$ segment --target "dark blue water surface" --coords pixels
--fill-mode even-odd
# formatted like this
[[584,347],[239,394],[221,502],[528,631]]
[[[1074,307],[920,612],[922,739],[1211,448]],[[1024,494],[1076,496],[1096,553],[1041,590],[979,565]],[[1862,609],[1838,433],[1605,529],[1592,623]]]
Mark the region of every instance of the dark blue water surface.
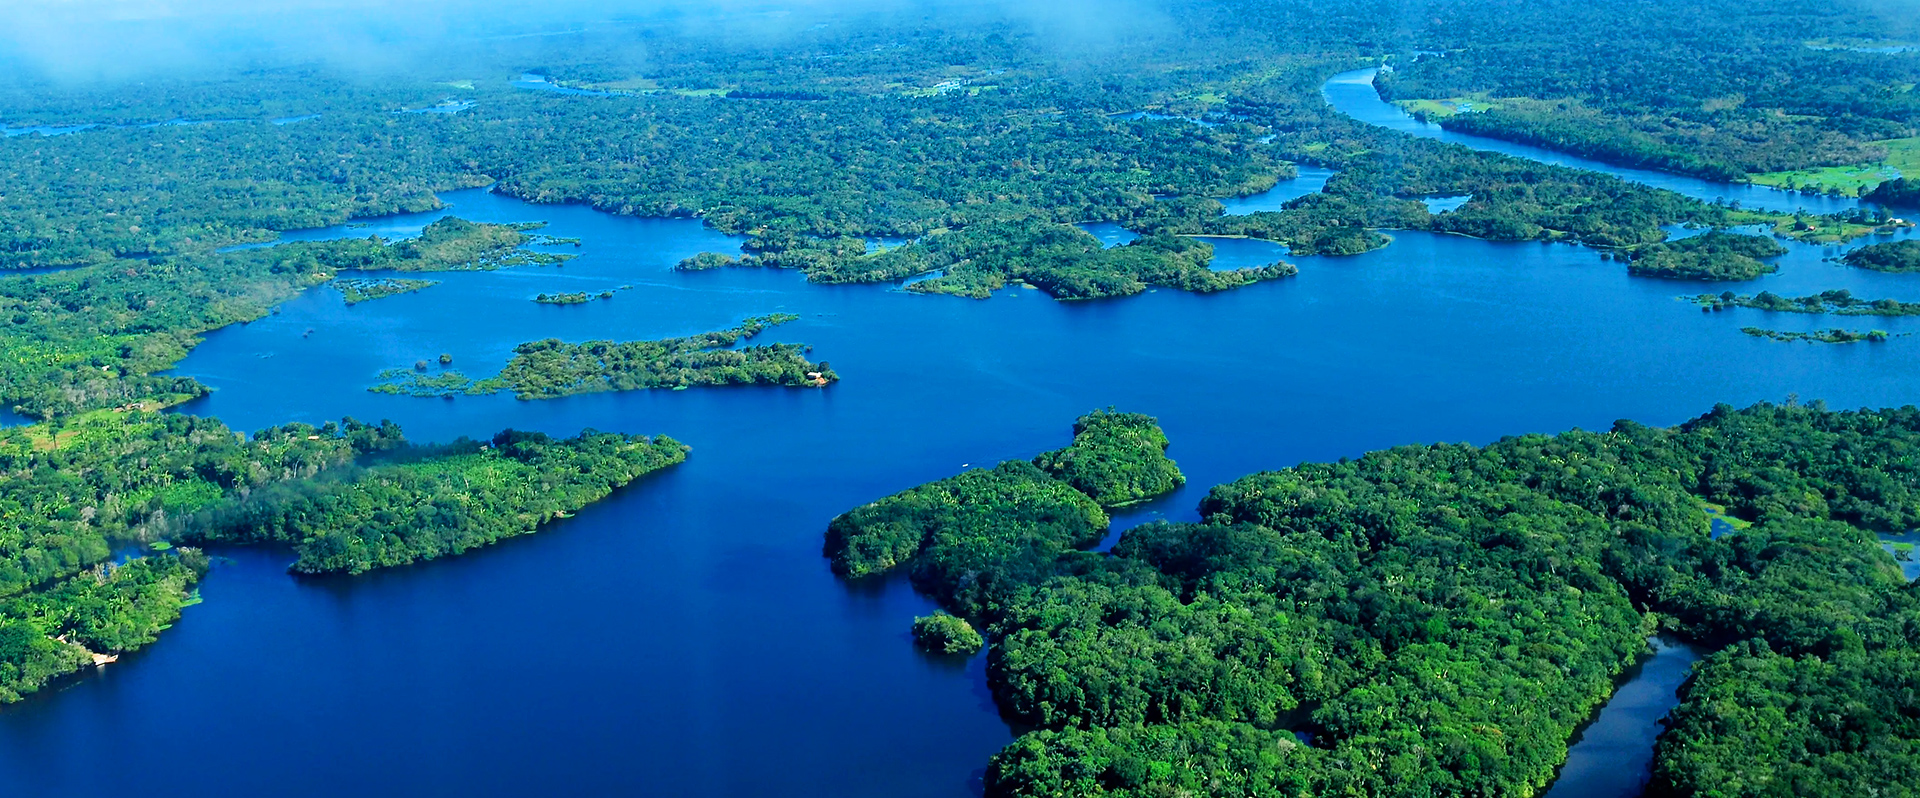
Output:
[[1538,147],[1445,130],[1441,125],[1421,121],[1392,104],[1381,100],[1372,83],[1378,68],[1369,68],[1341,73],[1323,86],[1323,97],[1339,111],[1362,121],[1413,135],[1552,164],[1607,173],[1634,182],[1658,187],[1708,202],[1720,199],[1739,202],[1743,207],[1789,212],[1803,209],[1815,213],[1831,213],[1860,207],[1862,203],[1850,198],[1794,193],[1759,185],[1714,182],[1650,170],[1626,168]]
[[[1720,403],[1820,397],[1839,407],[1907,404],[1920,395],[1920,338],[1844,346],[1776,343],[1740,334],[1743,324],[1814,330],[1833,319],[1740,310],[1704,315],[1675,297],[1728,286],[1637,280],[1588,249],[1397,232],[1392,247],[1351,258],[1298,257],[1300,276],[1206,297],[1167,289],[1113,301],[1063,303],[1014,288],[985,301],[911,294],[890,286],[817,286],[790,272],[752,268],[675,273],[670,265],[700,251],[738,252],[738,242],[691,221],[621,218],[578,207],[532,206],[477,190],[446,194],[449,210],[287,237],[406,235],[445,213],[491,222],[550,220],[549,234],[582,237],[581,257],[562,266],[434,275],[440,286],[348,307],[332,289],[314,289],[260,321],[215,332],[178,368],[216,390],[182,409],[250,430],[291,420],[395,419],[418,441],[487,435],[507,426],[569,435],[584,428],[673,435],[694,447],[689,461],[529,537],[452,559],[352,578],[292,579],[287,552],[236,549],[204,582],[204,599],[154,646],[94,675],[0,712],[0,796],[115,791],[151,796],[645,794],[856,796],[969,796],[989,755],[1012,738],[989,701],[980,656],[959,662],[922,656],[907,641],[909,620],[932,607],[899,580],[849,586],[832,577],[819,553],[824,525],[843,510],[928,480],[1065,444],[1075,415],[1110,405],[1160,416],[1190,484],[1184,491],[1116,518],[1117,529],[1155,518],[1190,519],[1207,487],[1255,471],[1419,441],[1489,441],[1508,434],[1606,427],[1619,418],[1671,425]],[[421,399],[367,393],[379,371],[448,353],[471,376],[493,372],[520,341],[655,338],[715,330],[775,310],[802,317],[762,337],[811,344],[845,379],[828,389],[706,389],[602,394],[531,403],[504,396]],[[1791,294],[1846,287],[1859,296],[1920,301],[1920,279],[1846,269],[1797,244],[1778,275],[1732,288]],[[1223,265],[1271,263],[1280,250],[1267,242],[1213,239]],[[613,300],[559,307],[530,302],[537,293],[626,287]],[[1895,318],[1849,322],[1909,333],[1920,321]]]
[[1690,675],[1692,666],[1703,655],[1699,649],[1674,639],[1656,638],[1650,641],[1654,652],[1630,672],[1630,677],[1615,693],[1591,724],[1578,733],[1554,784],[1544,793],[1544,798],[1634,798],[1642,794],[1652,774],[1653,747],[1664,726],[1662,720],[1679,704],[1678,689]]

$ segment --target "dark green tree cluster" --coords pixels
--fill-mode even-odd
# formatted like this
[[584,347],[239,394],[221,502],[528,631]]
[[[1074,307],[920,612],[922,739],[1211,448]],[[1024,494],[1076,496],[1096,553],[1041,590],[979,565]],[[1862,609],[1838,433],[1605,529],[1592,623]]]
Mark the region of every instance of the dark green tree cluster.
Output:
[[[864,240],[849,238],[826,242],[802,242],[769,251],[765,242],[755,244],[761,254],[749,257],[744,264],[803,268],[811,281],[827,283],[891,282],[924,275],[932,276],[909,285],[907,290],[983,299],[1011,283],[1031,284],[1057,299],[1087,299],[1134,295],[1156,285],[1200,292],[1214,292],[1297,274],[1294,266],[1279,262],[1263,267],[1222,271],[1211,270],[1212,246],[1190,238],[1172,235],[1147,236],[1121,247],[1108,248],[1092,235],[1070,225],[1036,219],[1008,222],[994,222],[925,237],[921,241],[868,254]],[[724,265],[721,261],[707,261],[696,268]]]
[[1105,410],[1089,413],[1075,421],[1073,443],[1062,449],[1045,452],[1035,458],[1035,465],[1091,497],[1104,508],[1117,508],[1133,505],[1170,493],[1185,484],[1185,477],[1165,452],[1170,443],[1154,418],[1148,415]]
[[1847,252],[1840,260],[1847,265],[1882,272],[1920,272],[1920,241],[1903,240],[1872,244]]
[[346,303],[350,305],[362,302],[420,290],[439,284],[434,280],[428,280],[393,278],[340,278],[334,280],[329,284],[341,292]]
[[1890,206],[1909,208],[1920,208],[1920,179],[1902,177],[1885,181],[1876,186],[1862,198],[1868,201]]
[[206,571],[208,559],[196,549],[181,549],[176,552],[131,560],[122,564],[103,564],[68,578],[47,589],[0,602],[0,704],[12,703],[42,688],[55,679],[101,663],[154,642],[158,634],[178,619],[181,609],[194,600],[192,587]]
[[1770,311],[1813,314],[1900,316],[1920,315],[1920,304],[1890,299],[1866,300],[1854,297],[1848,289],[1835,289],[1800,297],[1788,298],[1766,291],[1750,296],[1737,295],[1729,291],[1718,295],[1704,294],[1694,297],[1694,302],[1707,311],[1717,311],[1732,307],[1743,307]]
[[290,568],[299,573],[359,572],[457,554],[510,537],[532,533],[553,519],[565,517],[642,476],[684,461],[688,447],[664,436],[651,438],[590,431],[559,441],[543,434],[508,430],[485,444],[465,439],[447,445],[404,449],[356,468],[332,471],[313,479],[281,485],[205,509],[191,526],[186,539],[211,543],[283,542],[294,544],[299,558]]
[[383,382],[369,389],[376,392],[418,396],[484,395],[510,389],[519,399],[548,399],[593,392],[737,385],[777,385],[795,387],[823,387],[839,379],[827,361],[811,362],[805,357],[810,348],[803,344],[775,344],[734,348],[736,344],[773,326],[799,319],[791,313],[749,318],[737,328],[691,336],[650,341],[594,341],[572,344],[553,339],[524,343],[498,375],[475,381],[453,370],[432,376],[394,368],[382,374]]
[[1787,248],[1765,236],[1747,235],[1715,230],[1674,241],[1643,246],[1632,250],[1628,268],[1630,274],[1661,278],[1712,281],[1740,281],[1754,279],[1777,271],[1777,267],[1762,260],[1786,254]]
[[[957,559],[924,535],[972,512],[1001,510],[970,539],[1013,543],[997,552],[968,549],[964,594],[952,579],[916,579],[914,584],[992,632],[989,681],[1004,712],[1033,728],[992,761],[989,795],[1132,796],[1195,793],[1250,795],[1474,795],[1535,793],[1552,779],[1574,731],[1612,691],[1615,678],[1645,652],[1645,636],[1661,624],[1699,641],[1753,640],[1734,669],[1710,664],[1660,744],[1662,783],[1678,795],[1787,795],[1799,784],[1899,790],[1920,732],[1900,714],[1912,692],[1891,668],[1832,684],[1783,676],[1748,681],[1738,673],[1850,662],[1855,672],[1875,655],[1910,659],[1911,590],[1869,529],[1908,529],[1920,522],[1920,409],[1836,413],[1817,407],[1760,405],[1741,411],[1723,406],[1683,426],[1663,430],[1620,421],[1610,432],[1515,437],[1487,446],[1414,446],[1252,476],[1215,488],[1202,505],[1203,524],[1150,524],[1127,531],[1109,557],[1076,551],[1039,527],[1022,535],[1008,502],[955,506],[959,477],[908,491],[837,519],[827,538],[842,574],[908,563],[917,573]],[[1754,524],[1718,539],[1708,536],[1708,503]],[[1747,735],[1772,724],[1760,738],[1794,741],[1756,753]],[[1899,757],[1883,772],[1870,769],[1880,751]],[[1762,648],[1792,662],[1751,661]],[[1836,727],[1833,701],[1853,701]],[[1728,706],[1729,691],[1760,691]]]
[[928,651],[943,654],[971,654],[984,646],[984,638],[966,620],[943,612],[937,612],[915,619],[912,631],[917,644]]
[[1807,332],[1799,331],[1783,331],[1753,326],[1741,327],[1742,332],[1748,335],[1783,342],[1804,342],[1838,344],[1844,344],[1864,342],[1886,342],[1892,335],[1885,330],[1854,331],[1838,328]]

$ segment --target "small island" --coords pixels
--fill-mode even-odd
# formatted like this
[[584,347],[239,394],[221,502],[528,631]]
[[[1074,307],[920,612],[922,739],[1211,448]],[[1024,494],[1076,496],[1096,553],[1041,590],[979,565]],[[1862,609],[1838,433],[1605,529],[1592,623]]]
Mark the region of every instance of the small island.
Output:
[[423,362],[416,370],[390,369],[380,375],[381,382],[368,389],[377,393],[429,397],[490,394],[507,389],[521,399],[549,399],[594,392],[724,385],[775,385],[795,387],[823,387],[840,379],[827,361],[813,362],[805,358],[809,348],[802,344],[778,344],[732,348],[738,342],[755,336],[772,326],[799,319],[791,313],[745,319],[740,327],[693,336],[652,341],[595,341],[573,344],[554,339],[522,343],[501,373],[478,381],[452,370],[425,375]]
[[1680,240],[1648,245],[1627,252],[1629,274],[1648,277],[1709,281],[1737,281],[1750,280],[1777,271],[1777,266],[1760,260],[1786,254],[1787,248],[1770,238],[1715,230]]
[[331,285],[342,293],[345,303],[349,305],[357,303],[417,291],[440,283],[435,280],[390,278],[340,278],[332,281]]
[[1849,266],[1877,271],[1903,273],[1920,271],[1920,241],[1912,240],[1876,243],[1850,251],[1840,258],[1840,262]]
[[1788,298],[1764,291],[1752,296],[1737,295],[1729,291],[1718,295],[1702,294],[1690,299],[1705,311],[1712,312],[1731,307],[1742,307],[1769,311],[1814,314],[1895,316],[1920,315],[1920,303],[1909,303],[1891,299],[1867,300],[1856,298],[1847,289],[1836,289],[1802,297]]
[[322,265],[338,270],[387,270],[411,272],[444,271],[481,271],[522,266],[559,265],[576,256],[529,251],[523,248],[530,244],[544,245],[562,241],[528,233],[544,226],[541,222],[510,224],[476,223],[450,216],[427,225],[418,237],[391,242],[376,236],[357,241],[327,242],[333,246],[315,250]]
[[1838,328],[1811,332],[1780,331],[1750,326],[1740,330],[1747,335],[1785,342],[1801,342],[1843,344],[1863,342],[1884,342],[1892,336],[1887,332],[1880,330],[1861,332],[1851,331]]
[[616,294],[611,289],[594,294],[587,292],[553,293],[542,293],[536,296],[533,301],[541,304],[564,305],[571,305],[584,304],[595,299],[612,299]]
[[985,642],[981,634],[966,620],[946,613],[937,611],[933,614],[916,618],[912,630],[916,643],[927,651],[940,654],[970,654],[981,649]]

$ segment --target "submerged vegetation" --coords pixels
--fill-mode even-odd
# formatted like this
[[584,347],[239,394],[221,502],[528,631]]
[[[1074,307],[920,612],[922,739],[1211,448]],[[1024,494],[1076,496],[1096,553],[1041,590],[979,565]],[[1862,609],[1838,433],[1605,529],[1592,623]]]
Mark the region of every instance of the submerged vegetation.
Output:
[[1891,336],[1887,331],[1875,330],[1860,332],[1837,328],[1807,332],[1775,330],[1751,326],[1741,328],[1742,332],[1750,336],[1761,337],[1783,342],[1803,342],[1841,344],[1864,342],[1880,343],[1888,340]]
[[391,278],[339,278],[329,284],[341,292],[346,303],[350,305],[362,302],[420,290],[438,284],[439,281],[429,280]]
[[397,368],[383,372],[373,392],[415,396],[485,395],[507,389],[521,399],[548,399],[593,392],[734,385],[777,385],[797,387],[821,387],[840,379],[826,361],[812,362],[805,357],[809,348],[802,344],[776,344],[732,348],[739,342],[757,335],[769,327],[798,319],[790,313],[745,319],[740,327],[693,336],[652,341],[594,341],[572,344],[553,339],[523,343],[499,374],[477,381],[451,370],[432,375]]
[[[1533,793],[1552,780],[1570,739],[1661,627],[1697,640],[1745,640],[1710,659],[1659,744],[1655,788],[1679,794],[1716,794],[1731,772],[1790,774],[1855,791],[1900,788],[1920,729],[1897,719],[1912,696],[1892,664],[1917,656],[1903,628],[1920,617],[1900,571],[1869,529],[1908,529],[1920,522],[1920,476],[1904,453],[1920,441],[1920,408],[1851,413],[1765,404],[1739,411],[1725,406],[1671,430],[1618,422],[1610,432],[1512,437],[1487,446],[1413,446],[1249,476],[1212,489],[1195,524],[1152,523],[1126,531],[1109,556],[1082,551],[1101,535],[1104,518],[1082,497],[1019,461],[931,483],[846,513],[829,525],[826,550],[837,572],[851,577],[907,567],[918,588],[993,636],[988,681],[1003,712],[1032,728],[991,760],[986,792],[998,796],[1221,794],[1481,795]],[[1710,538],[1707,505],[1743,520],[1734,533]],[[1852,700],[1866,726],[1834,727],[1825,714]],[[1797,679],[1799,670],[1857,677]],[[1797,744],[1752,746],[1755,736]]]

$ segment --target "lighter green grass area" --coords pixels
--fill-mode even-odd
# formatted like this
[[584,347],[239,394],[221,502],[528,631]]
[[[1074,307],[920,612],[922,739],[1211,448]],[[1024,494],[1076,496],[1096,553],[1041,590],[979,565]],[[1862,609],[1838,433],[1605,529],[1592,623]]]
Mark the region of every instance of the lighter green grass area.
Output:
[[448,81],[437,84],[457,89],[468,90],[474,89],[475,85],[473,80],[457,80],[453,81]]
[[1717,519],[1725,521],[1735,531],[1747,530],[1753,526],[1753,522],[1729,515],[1724,505],[1708,502],[1704,500],[1696,499],[1696,504],[1707,517],[1707,529],[1711,532],[1713,520]]
[[1776,187],[1858,195],[1864,190],[1869,190],[1888,180],[1905,176],[1920,176],[1920,137],[1874,141],[1888,150],[1888,158],[1874,163],[1758,174],[1750,177],[1754,183]]
[[1484,93],[1466,96],[1438,99],[1416,99],[1395,101],[1401,108],[1411,114],[1440,118],[1448,117],[1463,113],[1483,112],[1497,109],[1501,106]]

